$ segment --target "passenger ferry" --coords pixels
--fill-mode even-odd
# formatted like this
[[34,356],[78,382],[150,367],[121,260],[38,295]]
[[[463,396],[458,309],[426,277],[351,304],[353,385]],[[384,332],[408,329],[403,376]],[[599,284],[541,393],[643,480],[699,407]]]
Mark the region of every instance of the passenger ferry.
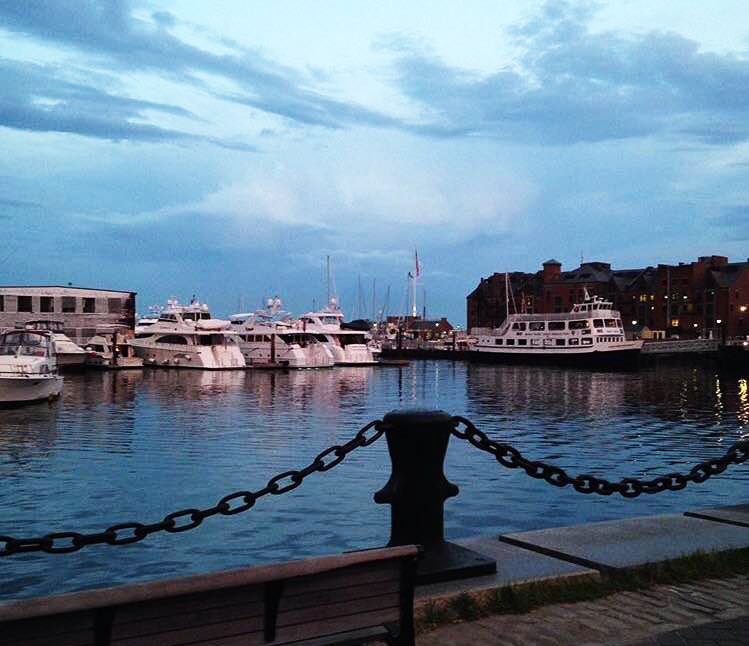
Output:
[[145,366],[212,369],[236,369],[245,368],[246,364],[235,335],[228,329],[230,325],[229,321],[212,318],[208,306],[195,301],[187,305],[180,305],[176,299],[170,299],[160,315],[156,323],[136,329],[135,337],[128,342],[133,347],[135,356],[142,358]]
[[566,360],[583,363],[587,360],[594,359],[603,363],[614,362],[624,359],[636,359],[642,348],[643,340],[626,340],[620,314],[613,308],[613,304],[598,296],[590,297],[586,291],[584,302],[574,305],[571,311],[565,314],[510,314],[500,328],[479,334],[474,350],[488,358],[524,360]]

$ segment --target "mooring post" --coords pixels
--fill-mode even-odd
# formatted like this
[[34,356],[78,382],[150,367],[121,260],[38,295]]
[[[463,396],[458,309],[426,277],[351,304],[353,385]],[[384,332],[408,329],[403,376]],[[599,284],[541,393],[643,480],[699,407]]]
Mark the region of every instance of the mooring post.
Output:
[[444,540],[444,501],[458,494],[460,488],[447,480],[443,470],[444,460],[453,425],[451,415],[439,410],[405,409],[389,412],[382,420],[387,427],[386,438],[392,466],[391,476],[383,488],[373,496],[377,504],[391,504],[391,534],[388,546],[418,544],[424,547],[424,557],[419,565],[417,579],[421,583],[425,583],[474,576],[496,572],[496,562],[480,554]]

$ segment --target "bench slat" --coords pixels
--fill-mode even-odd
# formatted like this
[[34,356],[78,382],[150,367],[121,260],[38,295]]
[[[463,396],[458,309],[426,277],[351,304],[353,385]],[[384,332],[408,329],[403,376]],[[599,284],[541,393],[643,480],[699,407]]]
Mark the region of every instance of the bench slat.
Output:
[[71,614],[49,616],[18,620],[2,624],[0,628],[0,644],[3,640],[22,639],[30,640],[37,639],[42,639],[52,634],[62,643],[66,638],[71,643],[80,643],[76,641],[82,639],[81,635],[89,635],[89,640],[92,639],[94,628],[93,612],[87,611],[82,611]]
[[[289,626],[279,629],[277,635],[277,641],[282,643],[338,633],[347,632],[354,628],[350,616],[343,616],[320,621],[313,625],[308,624]],[[359,614],[356,624],[361,627],[378,626],[391,621],[394,615],[398,617],[398,606],[393,609],[387,610],[381,610]]]
[[262,640],[257,643],[262,643],[263,629],[264,624],[263,617],[255,617],[244,619],[190,627],[160,632],[160,633],[121,638],[113,633],[110,646],[181,646],[185,644],[201,643],[212,644],[222,638],[236,636],[243,636],[249,640],[253,634],[257,634]]
[[290,596],[339,588],[343,585],[350,586],[372,584],[391,580],[395,581],[399,580],[400,565],[398,561],[389,561],[391,562],[366,563],[308,577],[298,577],[287,580],[285,585],[284,594]]
[[129,622],[161,617],[167,617],[174,614],[187,613],[209,609],[235,605],[239,602],[248,604],[255,603],[263,603],[263,586],[241,586],[224,589],[180,595],[172,598],[149,600],[119,606],[114,621],[115,625]]

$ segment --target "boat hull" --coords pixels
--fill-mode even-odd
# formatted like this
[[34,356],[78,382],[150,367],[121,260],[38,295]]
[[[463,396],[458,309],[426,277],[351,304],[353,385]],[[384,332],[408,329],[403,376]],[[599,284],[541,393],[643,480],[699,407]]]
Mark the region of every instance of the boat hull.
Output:
[[136,356],[143,360],[143,367],[155,367],[188,369],[221,370],[243,369],[247,366],[238,345],[222,346],[200,346],[178,345],[174,346],[151,344],[138,344],[136,340],[129,342]]
[[475,361],[495,363],[532,364],[547,364],[581,366],[614,367],[625,366],[638,366],[641,354],[640,346],[628,348],[600,350],[596,349],[584,350],[574,348],[564,351],[551,349],[532,352],[525,351],[521,352],[486,350],[477,349],[462,353]]
[[57,375],[21,375],[17,376],[0,376],[0,404],[21,404],[56,398],[60,396],[63,385],[63,378]]

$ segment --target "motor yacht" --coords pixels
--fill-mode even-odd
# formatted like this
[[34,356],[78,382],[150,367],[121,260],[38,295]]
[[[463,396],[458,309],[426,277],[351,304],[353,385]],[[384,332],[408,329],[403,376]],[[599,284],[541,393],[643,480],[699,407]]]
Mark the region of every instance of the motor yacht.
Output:
[[317,339],[326,345],[333,355],[336,365],[346,365],[353,366],[372,365],[377,363],[375,356],[377,350],[369,345],[368,333],[358,330],[351,330],[342,328],[343,314],[334,296],[322,310],[315,312],[309,312],[302,316],[296,325],[304,331],[313,334]]
[[129,340],[121,331],[115,333],[100,333],[90,338],[84,348],[88,353],[88,365],[99,368],[137,368],[143,366],[143,359],[134,355],[134,348],[130,345]]
[[332,367],[335,359],[328,347],[313,334],[301,329],[290,320],[289,314],[281,309],[281,300],[277,297],[267,300],[266,307],[251,313],[236,314],[231,317],[231,330],[237,334],[242,352],[248,365],[263,366],[275,365],[291,368],[315,368]]
[[142,358],[144,366],[210,369],[238,369],[245,368],[246,364],[235,335],[229,330],[230,321],[212,318],[208,306],[194,300],[188,305],[179,304],[176,299],[170,299],[165,308],[161,311],[157,322],[135,332],[134,338],[129,341],[136,356]]
[[21,330],[13,329],[0,334],[0,404],[13,404],[26,403],[59,397],[63,386],[63,378],[59,376],[55,344],[52,334],[48,331],[34,330]]
[[85,364],[87,360],[87,352],[80,346],[71,340],[64,332],[64,321],[56,320],[41,319],[29,321],[24,324],[24,329],[29,330],[46,331],[50,332],[55,345],[57,366],[61,370],[73,370],[82,368]]

